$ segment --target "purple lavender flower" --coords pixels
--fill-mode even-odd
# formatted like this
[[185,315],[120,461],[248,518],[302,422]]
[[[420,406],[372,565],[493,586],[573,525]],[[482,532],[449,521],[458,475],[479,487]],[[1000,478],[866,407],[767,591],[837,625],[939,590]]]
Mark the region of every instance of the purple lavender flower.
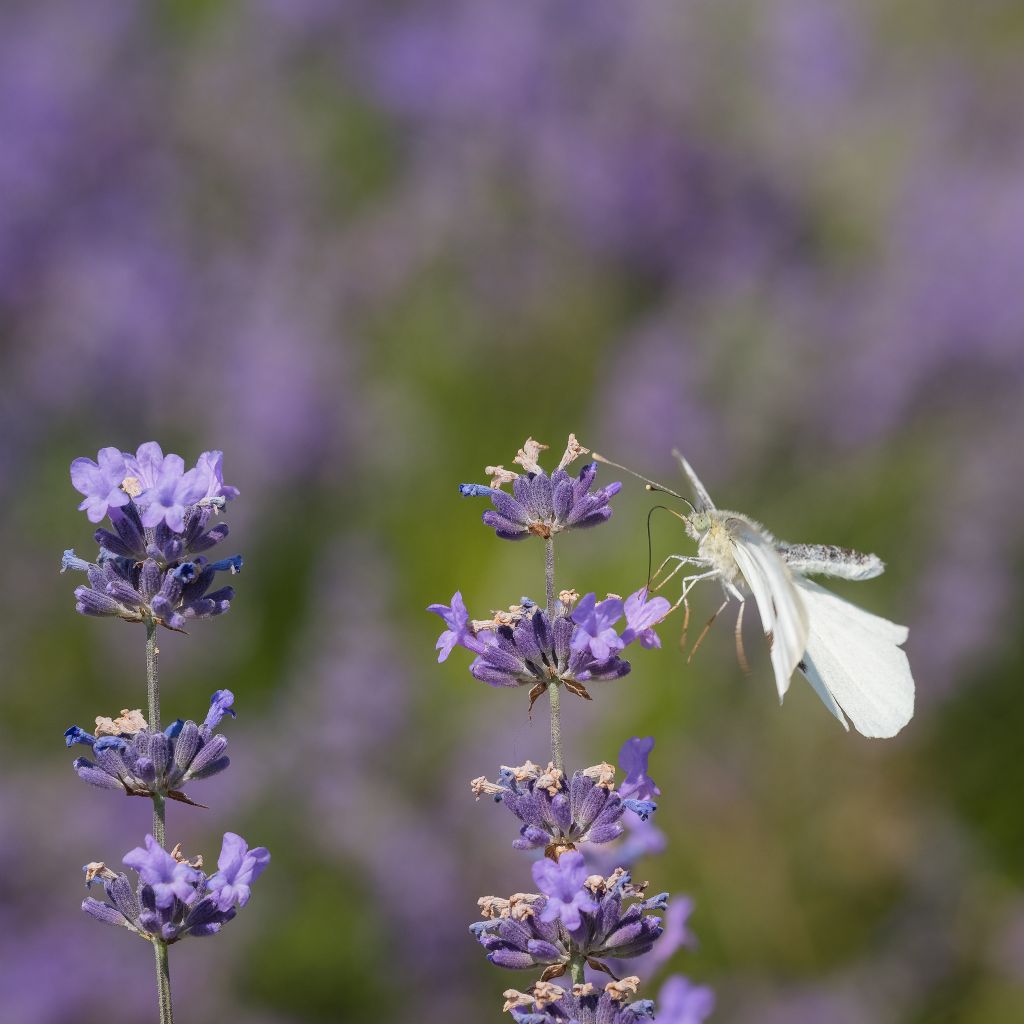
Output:
[[156,908],[167,909],[176,899],[187,905],[196,899],[196,887],[203,877],[202,872],[186,862],[178,860],[160,846],[151,834],[145,837],[145,847],[137,847],[123,857],[123,863],[137,871],[141,884],[152,888]]
[[486,638],[490,638],[490,633],[483,633],[478,637],[474,632],[461,592],[456,591],[452,598],[450,606],[437,603],[429,605],[427,610],[441,616],[448,628],[439,637],[435,648],[439,651],[438,663],[446,660],[456,645],[462,646],[478,654],[483,652]]
[[[496,465],[484,470],[492,477],[491,485],[460,484],[462,496],[490,497],[494,509],[483,512],[482,521],[502,539],[521,540],[533,535],[547,539],[568,529],[592,527],[607,521],[611,516],[610,500],[621,488],[621,483],[613,483],[591,493],[597,470],[596,462],[585,465],[576,479],[570,477],[564,468],[586,451],[571,434],[566,450],[557,468],[549,477],[537,462],[540,452],[548,447],[529,438],[514,460],[526,471],[523,475]],[[512,483],[511,495],[500,488],[506,483]]]
[[640,1020],[654,1018],[654,1003],[649,999],[626,1002],[637,990],[639,978],[632,976],[608,983],[602,991],[590,983],[574,985],[571,992],[547,981],[537,982],[527,994],[510,989],[505,992],[505,1009],[517,1024],[633,1024]]
[[608,877],[588,876],[580,854],[576,850],[563,854],[558,863],[545,859],[534,865],[535,879],[546,894],[518,894],[507,901],[490,895],[478,901],[485,919],[473,924],[470,929],[495,965],[510,969],[544,968],[544,980],[563,974],[571,960],[583,958],[593,965],[604,967],[602,958],[626,959],[646,954],[663,931],[659,917],[647,915],[650,910],[664,910],[669,902],[667,892],[645,900],[643,887],[633,886],[628,873],[619,868]]
[[529,760],[523,766],[502,768],[497,782],[493,783],[482,777],[473,780],[472,787],[475,796],[488,795],[506,806],[523,822],[519,838],[512,844],[519,849],[544,848],[549,856],[569,850],[584,842],[600,844],[614,840],[624,831],[623,816],[627,809],[645,821],[657,806],[647,800],[623,799],[622,791],[614,792],[614,767],[604,763],[575,773],[567,783],[564,773],[551,764],[543,771]]
[[70,471],[73,487],[85,496],[78,509],[86,511],[90,522],[99,523],[111,508],[118,508],[128,503],[130,497],[122,488],[122,484],[128,474],[123,454],[115,447],[107,447],[100,450],[96,462],[84,457],[77,458],[71,463]]
[[101,527],[93,534],[101,549],[95,563],[77,557],[72,549],[65,552],[61,571],[74,570],[86,572],[88,583],[75,589],[76,608],[81,614],[119,617],[131,622],[153,622],[181,631],[189,618],[208,618],[227,611],[235,594],[230,585],[210,591],[218,572],[238,573],[243,565],[241,555],[211,562],[203,554],[229,535],[226,523],[209,526],[217,504],[223,504],[224,498],[204,498],[196,488],[197,502],[183,509],[179,530],[172,529],[162,516],[154,527],[144,520],[148,510],[139,511],[143,497],[142,486],[148,479],[158,479],[179,468],[179,456],[164,456],[155,441],[141,446],[135,456],[124,456],[123,485],[138,497],[132,501],[126,492],[124,505],[109,508],[111,530]]
[[624,743],[619,752],[619,765],[627,773],[620,789],[621,794],[643,800],[651,800],[661,794],[660,789],[647,774],[649,756],[655,744],[654,737],[633,737]]
[[664,1024],[702,1024],[713,1012],[715,1001],[714,992],[708,987],[695,985],[682,975],[673,975],[666,980],[658,995],[658,1020]]
[[[103,923],[126,928],[149,940],[170,944],[189,936],[204,936],[214,934],[237,914],[236,901],[239,907],[248,901],[249,884],[270,859],[264,848],[247,851],[245,842],[230,832],[224,838],[224,850],[242,850],[242,870],[234,873],[234,890],[230,898],[224,898],[225,884],[215,885],[219,872],[208,878],[201,869],[202,858],[185,860],[177,847],[169,853],[161,848],[151,836],[146,836],[146,848],[136,848],[124,857],[125,864],[139,872],[137,890],[133,893],[127,874],[115,872],[99,861],[84,867],[87,887],[97,880],[102,882],[107,899],[105,903],[88,896],[81,905],[84,911]],[[249,870],[245,879],[246,862],[255,859],[262,863],[258,870]],[[221,862],[236,863],[222,851]]]
[[226,912],[236,904],[240,907],[245,906],[250,897],[252,882],[259,876],[269,863],[270,855],[266,848],[258,847],[250,850],[242,837],[229,831],[223,838],[222,848],[218,861],[218,871],[208,878],[208,887],[212,898],[220,911]]
[[624,603],[624,608],[627,624],[621,638],[623,644],[627,645],[637,639],[643,648],[660,648],[661,642],[653,627],[667,616],[672,609],[670,602],[662,596],[648,599],[647,588],[642,588],[629,596]]
[[584,885],[588,874],[584,859],[577,850],[564,852],[558,860],[543,859],[533,863],[532,875],[538,887],[548,899],[539,919],[544,922],[560,921],[570,933],[578,932],[582,927],[581,911],[593,913],[598,908],[591,893]]
[[597,661],[606,661],[625,646],[624,641],[615,631],[614,626],[623,615],[623,602],[618,598],[610,597],[598,603],[594,594],[590,593],[580,600],[572,614],[572,618],[578,627],[574,632],[571,644],[573,650],[588,650]]
[[123,711],[118,719],[97,717],[96,734],[87,732],[75,724],[64,732],[66,746],[80,744],[89,747],[96,758],[95,762],[84,757],[77,758],[72,765],[80,778],[96,787],[120,791],[130,796],[147,796],[158,795],[185,803],[195,803],[180,789],[185,783],[210,777],[224,770],[231,762],[225,753],[227,738],[213,732],[227,713],[234,717],[232,691],[218,690],[212,696],[210,709],[202,725],[178,719],[161,732],[152,732],[139,711]]

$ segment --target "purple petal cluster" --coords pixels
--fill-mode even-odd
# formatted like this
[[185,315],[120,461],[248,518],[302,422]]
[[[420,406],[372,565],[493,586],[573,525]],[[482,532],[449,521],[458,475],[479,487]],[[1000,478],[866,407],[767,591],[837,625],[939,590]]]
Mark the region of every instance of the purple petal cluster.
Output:
[[87,896],[81,909],[104,923],[126,928],[146,938],[171,944],[187,936],[212,935],[237,914],[237,908],[248,900],[250,884],[268,864],[271,855],[262,847],[249,850],[244,841],[233,833],[225,833],[219,862],[221,870],[208,877],[201,868],[201,857],[188,862],[175,850],[168,852],[149,834],[144,844],[125,855],[123,862],[139,874],[134,892],[125,873],[115,872],[99,862],[85,866],[87,887],[97,880],[102,882],[106,897],[105,903]]
[[[593,527],[607,521],[613,512],[609,501],[622,487],[618,481],[592,491],[598,466],[594,461],[584,465],[576,478],[571,477],[565,467],[579,455],[586,452],[570,434],[569,444],[558,468],[549,476],[539,465],[536,458],[545,446],[529,439],[514,460],[526,470],[522,474],[499,467],[486,467],[492,478],[491,486],[476,484],[460,484],[462,496],[490,497],[493,508],[482,513],[482,521],[502,539],[521,540],[533,535],[547,539],[569,529]],[[512,494],[500,489],[504,483],[512,483]]]
[[546,968],[545,977],[557,976],[574,958],[600,962],[605,958],[627,959],[647,953],[663,931],[661,920],[647,912],[665,910],[669,901],[667,892],[646,900],[642,887],[632,886],[630,875],[620,868],[607,878],[595,875],[587,877],[581,854],[569,850],[556,862],[545,859],[536,863],[534,877],[542,894],[519,894],[508,901],[488,896],[479,901],[485,919],[471,925],[471,931],[487,952],[487,957],[494,965],[510,969]]
[[165,455],[157,442],[146,442],[133,454],[109,447],[100,450],[96,463],[82,456],[71,463],[71,484],[85,496],[79,508],[86,511],[91,522],[99,523],[111,508],[120,508],[132,500],[141,514],[142,524],[151,529],[162,522],[178,534],[184,531],[184,517],[187,509],[202,502],[222,504],[238,496],[239,491],[223,483],[223,453],[219,451],[202,452],[195,467],[186,471],[184,460],[176,454]]
[[[654,1003],[646,999],[628,1002],[629,996],[634,992],[639,979],[633,977],[617,982],[610,982],[602,989],[590,983],[574,985],[571,992],[547,982],[538,982],[527,994],[511,990],[506,991],[506,1010],[517,1024],[634,1024],[638,1021],[655,1018]],[[659,1006],[658,1020],[662,1020]]]
[[85,571],[88,583],[75,589],[76,608],[81,614],[118,617],[128,621],[153,622],[181,631],[190,619],[211,617],[227,611],[235,594],[231,585],[213,588],[219,573],[237,574],[243,565],[240,555],[213,561],[204,554],[229,535],[227,523],[209,524],[212,517],[239,492],[223,483],[222,452],[203,452],[196,466],[186,472],[180,456],[163,454],[158,444],[150,442],[141,446],[135,456],[110,448],[102,449],[95,464],[90,459],[76,459],[72,464],[72,482],[87,496],[81,505],[94,523],[109,515],[111,529],[100,527],[93,536],[101,549],[94,563],[77,557],[72,549],[65,552],[61,570]]
[[80,779],[98,787],[120,791],[132,796],[159,795],[183,802],[193,802],[179,790],[186,782],[207,778],[224,770],[231,763],[226,753],[227,739],[214,731],[226,714],[235,717],[233,707],[234,697],[230,690],[218,690],[212,695],[210,709],[202,724],[178,719],[162,731],[153,732],[147,727],[134,731],[115,731],[125,719],[97,721],[110,723],[99,737],[75,725],[64,731],[66,745],[83,744],[92,750],[95,761],[80,756],[72,764]]
[[[487,795],[502,803],[521,821],[520,836],[513,844],[518,849],[542,848],[551,852],[570,850],[585,842],[600,844],[611,842],[622,834],[625,828],[623,818],[627,809],[644,821],[657,809],[647,796],[636,798],[641,792],[654,793],[656,786],[638,787],[628,777],[619,790],[615,791],[614,766],[603,764],[574,772],[570,780],[551,763],[545,770],[527,760],[523,766],[501,768],[497,781],[492,783],[483,777],[473,780],[472,787],[476,796]],[[653,745],[653,739],[640,756],[643,762],[641,774],[646,779],[646,756]],[[633,739],[630,743],[644,743]]]
[[[651,623],[659,621],[671,608],[663,597],[646,601],[643,589],[623,602],[615,597],[597,602],[594,594],[587,594],[573,609],[572,594],[566,591],[555,603],[554,616],[528,599],[489,620],[472,621],[459,591],[453,596],[451,605],[432,604],[428,609],[443,618],[447,627],[436,642],[440,661],[445,660],[457,644],[477,654],[469,668],[474,677],[493,686],[527,686],[544,688],[552,682],[563,684],[573,693],[590,698],[584,685],[585,681],[620,678],[630,672],[631,664],[620,657],[621,651],[636,639],[650,648],[654,634]],[[622,617],[626,604],[634,610],[633,623],[619,636],[613,626]]]

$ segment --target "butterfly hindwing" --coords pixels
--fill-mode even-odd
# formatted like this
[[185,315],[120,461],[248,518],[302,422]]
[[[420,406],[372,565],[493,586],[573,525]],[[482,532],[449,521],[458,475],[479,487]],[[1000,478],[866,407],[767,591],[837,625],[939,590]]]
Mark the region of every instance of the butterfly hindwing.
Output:
[[914,710],[914,685],[907,656],[900,646],[906,640],[908,629],[853,605],[811,581],[797,577],[795,583],[809,611],[810,625],[806,654],[800,667],[828,707],[832,705],[822,694],[823,689],[849,718],[857,730],[866,736],[884,738],[893,736],[909,722]]

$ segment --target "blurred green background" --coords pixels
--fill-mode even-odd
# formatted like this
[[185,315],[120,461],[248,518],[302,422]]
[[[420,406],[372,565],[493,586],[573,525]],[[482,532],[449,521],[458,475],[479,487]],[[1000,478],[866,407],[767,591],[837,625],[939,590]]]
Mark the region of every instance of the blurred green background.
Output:
[[[182,1022],[498,1021],[501,990],[531,980],[490,967],[467,931],[478,896],[528,888],[528,858],[513,851],[514,819],[470,795],[469,779],[547,753],[546,715],[527,720],[525,693],[493,691],[469,677],[460,651],[439,667],[432,648],[440,624],[423,609],[460,589],[475,614],[542,592],[542,548],[498,542],[455,488],[537,436],[558,454],[570,429],[587,445],[675,486],[671,447],[681,446],[722,506],[745,510],[787,540],[833,542],[879,553],[890,565],[881,580],[837,590],[909,628],[918,714],[892,742],[844,734],[799,679],[779,710],[765,648],[748,616],[749,679],[737,667],[729,622],[721,622],[689,665],[670,622],[662,651],[637,652],[627,679],[594,685],[594,702],[565,701],[569,765],[609,761],[628,736],[652,734],[666,852],[639,865],[655,889],[692,895],[699,946],[669,964],[718,992],[717,1021],[767,1024],[1012,1024],[1024,1019],[1024,883],[1019,635],[1024,357],[1024,11],[1016,2],[744,0],[379,3],[368,0],[195,0],[137,5],[10,0],[0,10],[0,530],[4,544],[0,729],[8,759],[0,793],[0,1018],[26,1024],[140,1021],[153,1016],[150,950],[80,914],[81,863],[119,860],[147,831],[146,809],[78,782],[61,731],[144,701],[142,628],[75,616],[71,580],[56,573],[63,549],[93,550],[66,468],[74,457],[154,439],[192,461],[201,449],[224,448],[227,480],[243,492],[227,516],[245,566],[231,614],[162,641],[165,715],[197,718],[215,687],[234,690],[240,718],[227,726],[233,766],[197,794],[211,809],[170,807],[168,836],[212,861],[225,828],[272,848],[273,860],[244,913],[219,937],[174,946],[171,968]],[[559,542],[558,585],[628,594],[647,576],[649,495],[628,479],[610,524]],[[661,513],[651,527],[655,555],[691,550],[678,523]],[[717,592],[696,592],[697,622],[717,606]]]

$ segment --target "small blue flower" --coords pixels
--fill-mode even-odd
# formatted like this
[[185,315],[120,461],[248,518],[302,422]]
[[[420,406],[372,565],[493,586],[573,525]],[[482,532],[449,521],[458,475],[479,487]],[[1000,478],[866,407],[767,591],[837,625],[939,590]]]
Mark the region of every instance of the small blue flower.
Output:
[[594,913],[598,908],[591,892],[585,887],[588,871],[582,855],[577,851],[566,851],[556,862],[545,858],[533,863],[532,875],[540,891],[548,898],[539,920],[547,923],[560,921],[570,933],[579,931],[582,924],[582,912]]
[[483,652],[485,648],[484,639],[475,635],[461,592],[456,591],[451,600],[450,606],[437,603],[428,606],[427,610],[441,617],[447,627],[438,638],[436,648],[439,652],[438,663],[446,660],[455,646],[462,646],[478,654]]
[[655,744],[654,737],[633,737],[624,743],[619,752],[619,766],[627,773],[619,791],[625,796],[641,800],[649,800],[660,795],[661,791],[647,773],[649,756]]
[[598,603],[594,594],[590,592],[580,600],[572,614],[572,619],[577,625],[572,640],[572,649],[577,650],[588,650],[596,660],[602,662],[607,660],[626,646],[615,630],[614,625],[623,616],[623,602],[617,598],[609,598]]

